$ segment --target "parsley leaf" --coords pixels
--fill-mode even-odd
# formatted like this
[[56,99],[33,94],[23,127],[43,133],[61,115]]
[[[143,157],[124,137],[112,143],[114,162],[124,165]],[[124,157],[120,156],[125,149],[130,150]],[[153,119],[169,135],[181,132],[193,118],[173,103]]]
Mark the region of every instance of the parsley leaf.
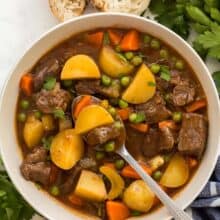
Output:
[[30,207],[16,190],[6,173],[7,172],[1,171],[0,172],[0,211],[1,219],[8,220],[30,220],[34,213],[34,210]]
[[63,110],[61,109],[56,109],[56,111],[55,109],[53,113],[55,118],[65,119],[65,114]]
[[55,87],[56,83],[56,78],[52,77],[48,76],[50,77],[47,77],[45,80],[45,84],[44,82],[43,87],[45,90],[49,90],[48,91],[53,89]]
[[42,140],[43,147],[47,150],[50,150],[51,145],[53,138],[53,136],[48,136],[50,137],[45,138],[47,137],[43,137]]

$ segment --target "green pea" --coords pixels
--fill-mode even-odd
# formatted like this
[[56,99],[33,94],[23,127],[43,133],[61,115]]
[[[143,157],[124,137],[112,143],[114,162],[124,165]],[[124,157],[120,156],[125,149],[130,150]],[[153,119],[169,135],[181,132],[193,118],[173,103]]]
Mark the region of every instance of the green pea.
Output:
[[118,44],[115,48],[116,53],[117,52],[121,52],[121,49],[119,45]]
[[172,115],[172,119],[176,122],[180,122],[182,119],[182,112],[174,112]]
[[110,107],[109,109],[108,107],[108,112],[113,116],[117,115],[115,114],[117,113],[115,108],[114,107]]
[[134,56],[131,61],[131,62],[134,66],[138,66],[139,65],[143,62],[143,58],[139,56]]
[[23,110],[24,108],[24,110],[29,108],[30,104],[28,100],[21,100],[20,105]]
[[71,80],[64,80],[62,83],[64,87],[68,87],[67,88],[72,86],[73,85],[73,81]]
[[110,86],[112,82],[111,78],[110,77],[106,75],[102,75],[101,80],[102,84],[105,86]]
[[120,129],[124,126],[123,125],[120,121],[116,121],[114,124],[114,127],[118,129]]
[[37,111],[34,112],[34,115],[36,119],[40,119],[42,117],[42,113],[41,112],[37,110]]
[[183,70],[184,68],[184,62],[181,60],[177,60],[175,64],[175,68],[179,70]]
[[128,107],[128,103],[125,101],[121,99],[120,99],[118,103],[119,107],[122,108],[127,108]]
[[119,159],[115,161],[115,165],[116,169],[120,169],[119,170],[123,168],[125,164],[125,161],[123,159]]
[[150,45],[152,49],[160,49],[160,42],[158,40],[154,39],[152,39]]
[[133,123],[135,122],[137,118],[137,114],[135,113],[131,113],[129,116],[129,121]]
[[144,43],[146,44],[150,42],[151,38],[149,35],[144,35],[143,40]]
[[105,156],[105,153],[100,151],[97,151],[95,156],[96,156],[97,161],[98,160],[102,160]]
[[60,191],[58,187],[56,186],[52,186],[50,189],[50,191],[51,195],[56,196],[58,196],[60,193]]
[[134,57],[134,53],[132,52],[126,52],[124,55],[127,60],[129,60],[133,58]]
[[150,67],[151,71],[155,74],[159,72],[160,70],[160,65],[158,64],[152,64]]
[[166,59],[168,58],[169,54],[167,50],[165,49],[161,49],[160,52],[160,57]]
[[145,121],[146,117],[144,113],[142,112],[138,113],[137,112],[137,116],[135,120],[135,123],[143,123],[141,122]]
[[132,210],[131,213],[132,216],[140,216],[142,213],[140,211]]
[[109,141],[111,142],[106,143],[104,146],[105,151],[108,152],[113,152],[115,149],[115,142],[113,141]]
[[153,176],[153,178],[157,181],[159,181],[162,176],[162,172],[160,171],[155,171],[152,176]]
[[120,81],[121,85],[125,87],[128,86],[131,80],[129,76],[125,76],[121,78]]
[[26,120],[26,114],[24,113],[19,113],[18,116],[18,121],[21,122],[25,122]]

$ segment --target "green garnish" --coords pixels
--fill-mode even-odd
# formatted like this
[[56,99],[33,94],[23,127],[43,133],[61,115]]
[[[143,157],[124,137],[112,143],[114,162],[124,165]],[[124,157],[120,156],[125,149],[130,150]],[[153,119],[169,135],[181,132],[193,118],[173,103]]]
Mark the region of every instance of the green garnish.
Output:
[[156,86],[155,82],[149,81],[148,84],[148,86],[155,87]]
[[104,32],[103,43],[105,45],[109,45],[110,43],[109,35],[108,32]]
[[53,113],[55,118],[65,119],[65,115],[64,111],[60,109],[56,109],[56,111],[55,109]]
[[56,84],[56,78],[52,77],[47,77],[45,80],[44,85],[43,83],[43,88],[46,90],[50,91],[50,90],[54,89],[54,88]]
[[50,150],[51,145],[53,138],[53,136],[48,136],[50,137],[43,137],[42,140],[43,147],[47,150]]

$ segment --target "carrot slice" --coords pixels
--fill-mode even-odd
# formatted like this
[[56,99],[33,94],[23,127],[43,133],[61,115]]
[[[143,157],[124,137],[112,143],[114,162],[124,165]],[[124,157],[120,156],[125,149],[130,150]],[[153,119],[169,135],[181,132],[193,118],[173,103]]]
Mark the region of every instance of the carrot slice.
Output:
[[144,123],[140,123],[138,124],[130,124],[131,127],[143,133],[146,133],[147,132],[149,128],[148,124]]
[[124,108],[122,109],[118,109],[117,112],[119,116],[120,116],[122,120],[127,120],[128,119],[131,112],[131,109],[129,108]]
[[120,49],[123,51],[134,51],[139,49],[140,47],[140,41],[139,34],[136,30],[132,30],[130,31],[125,35],[121,41],[120,45]]
[[176,130],[178,128],[175,122],[171,120],[167,120],[159,122],[158,126],[159,126],[160,129],[166,127],[167,127],[171,129]]
[[115,169],[115,167],[114,163],[110,163],[109,161],[109,163],[107,162],[103,164],[105,165],[103,166],[111,167],[109,168]]
[[191,157],[187,157],[186,160],[187,161],[189,166],[191,169],[195,168],[198,164],[198,160],[196,160],[196,159]]
[[[135,179],[140,179],[140,177],[133,168],[129,165],[128,165],[124,167],[121,172],[121,175],[124,177]],[[152,169],[148,166],[145,164],[140,164],[140,165],[145,171],[147,173],[150,175],[152,174]]]
[[86,38],[87,42],[88,42],[95,45],[96,46],[101,46],[103,41],[104,33],[105,32],[100,31],[98,32],[92,33],[87,35]]
[[33,78],[31,74],[26,74],[22,76],[20,83],[20,87],[22,91],[23,91],[25,95],[30,96],[32,95],[33,89]]
[[110,29],[111,30],[108,30],[109,37],[112,44],[114,45],[118,45],[120,42],[122,37],[119,33],[115,31]]
[[130,215],[130,212],[128,208],[124,203],[115,201],[107,201],[106,204],[106,209],[109,220],[123,220],[127,219]]
[[83,204],[84,204],[82,199],[74,194],[75,193],[71,193],[68,197],[69,201],[74,205],[77,206],[83,206]]
[[188,113],[197,111],[198,110],[205,107],[207,104],[206,99],[202,99],[197,101],[196,101],[190,105],[186,107],[186,110]]
[[75,109],[74,110],[74,114],[73,114],[75,118],[77,118],[81,110],[85,107],[91,104],[92,100],[91,96],[87,95],[85,95],[76,105]]

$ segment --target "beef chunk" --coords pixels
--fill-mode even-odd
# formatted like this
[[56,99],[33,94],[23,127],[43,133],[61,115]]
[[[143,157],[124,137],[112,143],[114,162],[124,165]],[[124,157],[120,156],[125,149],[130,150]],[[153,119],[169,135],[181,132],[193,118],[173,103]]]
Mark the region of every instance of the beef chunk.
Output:
[[116,128],[113,124],[105,126],[99,127],[98,127],[90,131],[85,135],[85,139],[88,144],[91,145],[95,145],[102,144],[110,140],[117,138],[120,134],[120,129]]
[[141,148],[143,144],[144,136],[144,134],[131,127],[128,125],[126,125],[126,141],[125,145],[129,152],[137,159],[141,157],[142,156],[142,152]]
[[70,94],[66,91],[62,89],[60,89],[60,85],[61,84],[57,83],[54,89],[50,91],[49,91],[42,89],[36,96],[36,104],[39,110],[43,112],[44,113],[53,113],[55,109],[60,109],[64,111],[65,111],[67,107],[71,100],[71,98]]
[[47,150],[43,147],[38,147],[34,148],[32,152],[29,155],[28,153],[25,159],[25,163],[36,163],[46,161],[47,157]]
[[172,132],[170,128],[166,127],[160,129],[159,140],[159,147],[160,151],[168,151],[172,150],[175,142],[175,136],[173,132]]
[[143,104],[137,105],[135,107],[138,112],[142,112],[145,113],[146,117],[146,122],[149,123],[156,123],[163,120],[167,119],[171,114],[171,112],[166,108],[165,103],[165,102],[162,97],[159,93],[156,93],[154,97],[152,98],[147,102]]
[[40,183],[44,185],[48,185],[49,183],[50,174],[51,170],[51,165],[50,163],[46,161],[47,155],[47,154],[46,150],[42,147],[36,147],[32,152],[27,155],[22,164],[20,168],[22,174],[26,180],[29,180]]
[[151,128],[150,129],[147,133],[144,138],[143,144],[141,150],[142,148],[142,152],[144,156],[148,157],[152,157],[158,154],[159,150],[159,133],[157,129]]
[[194,100],[195,94],[195,89],[193,85],[188,82],[190,81],[186,80],[181,80],[181,81],[178,85],[177,84],[173,90],[172,99],[174,105],[179,106],[183,106],[188,104]]
[[115,80],[111,86],[110,87],[106,87],[102,85],[101,86],[100,80],[80,80],[82,81],[78,81],[75,86],[76,92],[81,95],[86,94],[94,95],[95,94],[99,94],[106,97],[117,98],[120,96],[120,84],[118,80]]
[[59,62],[56,58],[50,58],[41,63],[36,69],[34,74],[33,77],[34,90],[37,91],[41,88],[47,76],[53,76],[58,77],[58,76],[60,72],[62,67],[61,66]]
[[25,163],[21,166],[21,171],[23,175],[26,180],[29,180],[40,183],[44,185],[47,185],[49,182],[49,178],[51,169],[50,165],[44,162],[39,162],[35,164],[31,164]]
[[59,188],[61,192],[61,194],[67,194],[73,191],[74,187],[74,184],[79,176],[82,169],[80,166],[77,165],[69,171],[67,173],[65,179],[63,176],[62,181],[63,179],[66,180],[62,182],[59,186]]
[[179,139],[178,150],[182,153],[186,155],[194,156],[199,157],[201,156],[204,150],[206,142],[207,136],[207,123],[205,119],[202,115],[194,113],[187,113],[183,115],[182,126],[181,131],[180,129]]
[[78,81],[75,86],[76,92],[81,95],[88,94],[92,95],[97,93],[97,89],[100,85],[100,81],[98,80],[80,80],[82,81]]

